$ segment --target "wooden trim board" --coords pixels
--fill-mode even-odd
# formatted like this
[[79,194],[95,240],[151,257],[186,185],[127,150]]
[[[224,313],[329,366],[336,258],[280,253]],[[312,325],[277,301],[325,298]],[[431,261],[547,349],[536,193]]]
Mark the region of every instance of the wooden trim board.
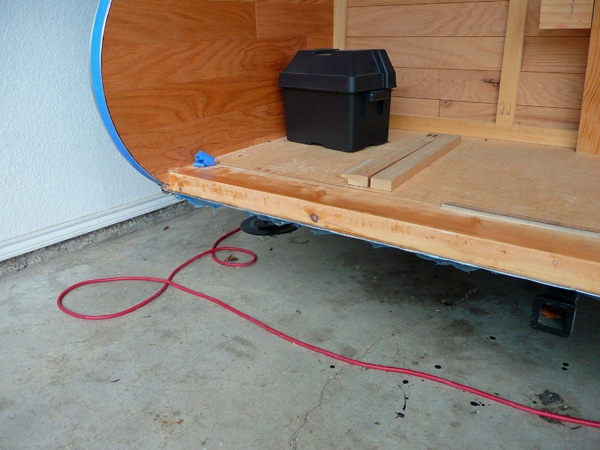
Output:
[[592,29],[589,47],[588,64],[585,80],[578,139],[577,146],[577,152],[600,155],[600,14],[596,9],[592,21]]
[[519,82],[524,51],[526,18],[528,10],[528,0],[511,0],[509,4],[508,18],[502,65],[501,77],[496,121],[498,124],[511,125],[514,121]]
[[412,177],[460,144],[461,140],[461,136],[449,135],[439,135],[435,140],[422,147],[418,150],[373,176],[370,181],[370,187],[373,189],[391,192]]
[[415,140],[400,148],[396,151],[384,158],[371,159],[352,168],[348,171],[343,172],[343,176],[347,179],[349,185],[366,187],[370,187],[370,182],[373,177],[390,166],[408,156],[437,139],[439,135],[430,133],[425,136]]

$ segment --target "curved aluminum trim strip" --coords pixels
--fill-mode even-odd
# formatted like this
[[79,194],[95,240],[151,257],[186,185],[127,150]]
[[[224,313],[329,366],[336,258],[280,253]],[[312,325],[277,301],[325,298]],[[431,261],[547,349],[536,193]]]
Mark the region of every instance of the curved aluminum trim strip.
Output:
[[90,64],[92,88],[96,105],[105,126],[111,138],[119,151],[132,166],[139,172],[147,178],[160,185],[164,184],[148,173],[136,160],[135,160],[122,141],[116,129],[109,112],[105,96],[103,85],[101,68],[102,46],[105,27],[112,0],[100,0],[94,21],[92,32],[90,50],[91,60]]

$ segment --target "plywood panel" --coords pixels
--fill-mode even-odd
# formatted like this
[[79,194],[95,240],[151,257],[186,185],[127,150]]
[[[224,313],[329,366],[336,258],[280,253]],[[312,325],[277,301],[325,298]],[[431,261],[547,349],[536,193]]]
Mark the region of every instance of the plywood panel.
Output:
[[525,50],[522,71],[539,72],[566,73],[585,73],[587,62],[587,58],[589,43],[588,37],[527,37],[525,44]]
[[491,3],[485,2],[437,4],[429,5],[415,5],[381,6],[358,8],[349,8],[348,13],[348,36],[355,36],[504,36],[506,29],[506,18],[508,6],[508,1]]
[[438,116],[440,105],[440,100],[435,100],[415,98],[392,97],[390,111],[394,114],[407,114],[423,116]]
[[201,150],[216,156],[238,149],[251,146],[263,141],[278,138],[284,135],[284,119],[283,106],[280,102],[267,105],[255,107],[181,123],[177,125],[153,129],[145,132],[125,134],[120,137],[128,148],[144,149],[143,155],[145,162],[144,167],[151,171],[160,174],[174,167],[190,164],[194,161],[194,154]]
[[477,103],[461,102],[444,100],[440,102],[440,109],[439,116],[442,117],[460,119],[464,119],[489,122],[494,122],[496,117],[496,105],[492,103]]
[[573,109],[580,109],[583,93],[584,74],[540,73],[522,72],[517,101],[517,105],[538,106]]
[[257,36],[261,38],[297,35],[317,34],[321,35],[333,33],[333,0],[325,2],[304,2],[300,3],[292,2],[270,2],[260,1],[256,3],[256,22]]
[[253,77],[256,73],[279,72],[287,65],[298,49],[305,48],[305,37],[290,37],[288,38],[253,40],[221,40],[189,43],[141,45],[131,46],[113,46],[105,48],[103,52],[103,61],[108,61],[113,63],[103,65],[103,77],[106,89],[111,93],[143,89],[160,88],[166,84],[177,84],[239,76]]
[[254,3],[233,1],[202,1],[174,0],[167,2],[160,0],[131,0],[113,2],[109,13],[108,22],[110,26],[106,27],[103,46],[189,42],[220,36],[231,38],[256,38],[255,11]]
[[520,124],[571,130],[577,130],[580,116],[580,110],[576,109],[550,108],[527,106],[517,106],[515,118],[515,123]]
[[348,37],[347,42],[348,48],[354,49],[367,48],[386,48],[394,67],[428,68],[447,69],[478,70],[497,70],[501,68],[504,41],[503,37],[386,37],[362,38]]
[[257,106],[266,103],[282,102],[281,91],[277,85],[277,77],[268,72],[251,80],[246,77],[234,78],[226,78],[201,82],[170,85],[166,83],[159,89],[143,89],[118,93],[110,97],[108,104],[112,119],[119,123],[119,128],[125,133],[137,133],[152,129],[173,125],[206,117],[230,112],[239,109]]
[[149,173],[164,181],[170,168],[188,164],[199,149],[218,154],[286,135],[278,76],[298,50],[313,46],[331,46],[333,0],[265,0],[249,1],[189,0],[113,0],[106,24],[102,60],[103,80],[108,107],[117,131],[130,153]]
[[396,75],[398,87],[393,91],[393,95],[405,97],[428,99],[435,99],[489,103],[497,102],[500,79],[500,70],[480,71],[432,69],[412,68],[404,68],[396,67]]

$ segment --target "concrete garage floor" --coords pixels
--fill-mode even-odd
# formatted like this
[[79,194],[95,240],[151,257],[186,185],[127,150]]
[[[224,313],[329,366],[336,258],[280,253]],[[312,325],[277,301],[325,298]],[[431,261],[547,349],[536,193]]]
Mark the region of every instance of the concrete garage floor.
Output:
[[[128,316],[106,321],[81,321],[58,311],[54,299],[66,287],[83,279],[124,275],[165,276],[183,260],[207,248],[226,231],[236,228],[244,217],[238,210],[223,209],[194,211],[143,230],[46,261],[0,278],[0,449],[382,449],[600,449],[600,430],[547,421],[421,378],[362,369],[321,356],[277,338],[217,306],[170,288],[161,298]],[[397,365],[443,376],[521,403],[600,421],[599,357],[600,339],[600,301],[583,296],[572,337],[562,338],[532,330],[528,324],[533,297],[544,289],[538,284],[480,271],[468,273],[420,259],[409,253],[388,248],[374,249],[369,243],[335,235],[315,235],[305,228],[288,235],[264,239],[239,232],[225,244],[242,246],[258,253],[258,263],[241,269],[219,266],[209,258],[194,263],[175,278],[178,282],[223,300],[292,336],[351,357],[387,365]],[[110,313],[144,298],[157,286],[132,282],[83,288],[68,296],[65,304],[88,314]]]

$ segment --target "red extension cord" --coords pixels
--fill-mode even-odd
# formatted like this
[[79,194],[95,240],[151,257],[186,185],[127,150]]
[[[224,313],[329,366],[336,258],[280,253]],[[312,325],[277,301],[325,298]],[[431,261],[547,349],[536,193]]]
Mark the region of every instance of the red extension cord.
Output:
[[[462,390],[486,399],[541,417],[600,429],[600,422],[566,416],[532,408],[441,377],[422,372],[404,368],[374,364],[350,358],[304,342],[283,333],[239,310],[215,298],[173,282],[173,279],[178,272],[193,262],[209,254],[219,264],[235,267],[242,267],[254,264],[257,259],[256,254],[246,249],[234,247],[217,247],[221,242],[230,236],[240,231],[239,227],[218,239],[211,248],[189,259],[173,270],[167,279],[148,277],[118,277],[95,279],[80,282],[71,286],[63,291],[57,298],[57,305],[60,310],[74,317],[87,320],[96,320],[109,319],[123,316],[140,308],[157,298],[170,286],[214,303],[243,318],[271,333],[294,344],[309,350],[352,365],[380,371],[404,374],[429,380]],[[164,284],[155,294],[130,308],[115,313],[103,315],[87,315],[74,312],[63,305],[63,299],[70,292],[82,286],[91,284],[115,282],[121,281],[145,281]],[[241,252],[250,256],[252,260],[241,263],[225,261],[216,257],[216,253],[221,251]]]

